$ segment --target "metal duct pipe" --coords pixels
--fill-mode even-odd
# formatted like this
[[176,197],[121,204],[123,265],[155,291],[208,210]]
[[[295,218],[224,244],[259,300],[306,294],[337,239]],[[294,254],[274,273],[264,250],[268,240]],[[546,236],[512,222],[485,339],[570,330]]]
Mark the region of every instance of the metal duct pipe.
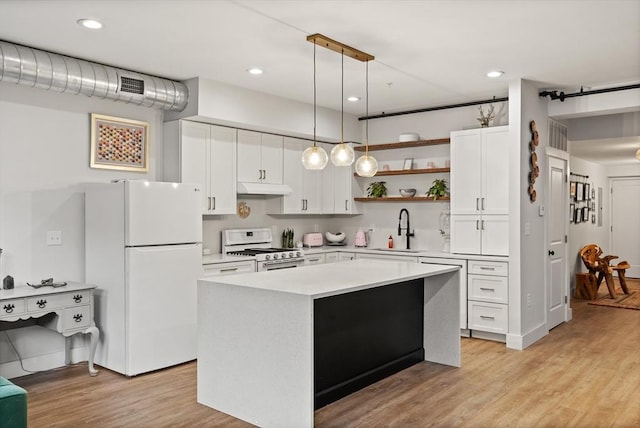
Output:
[[0,81],[67,93],[79,94],[164,110],[182,111],[186,107],[188,99],[188,89],[183,83],[130,71],[57,54],[7,42],[0,40]]

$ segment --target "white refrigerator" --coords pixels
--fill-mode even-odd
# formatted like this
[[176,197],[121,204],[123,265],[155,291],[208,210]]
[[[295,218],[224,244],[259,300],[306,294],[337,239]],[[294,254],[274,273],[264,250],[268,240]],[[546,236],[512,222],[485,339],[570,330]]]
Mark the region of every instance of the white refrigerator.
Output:
[[95,320],[101,334],[95,358],[96,364],[128,376],[132,376],[196,359],[197,353],[197,279],[202,276],[202,243],[201,190],[197,185],[144,181],[120,181],[111,183],[89,184],[85,186],[85,256],[86,282],[97,285]]

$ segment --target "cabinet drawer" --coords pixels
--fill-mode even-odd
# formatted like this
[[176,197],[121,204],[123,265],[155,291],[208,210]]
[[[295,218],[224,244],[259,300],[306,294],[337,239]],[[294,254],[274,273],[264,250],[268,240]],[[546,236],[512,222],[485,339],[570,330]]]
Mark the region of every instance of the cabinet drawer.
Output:
[[91,305],[83,305],[85,306],[80,306],[68,308],[65,309],[63,313],[63,331],[71,330],[79,328],[84,328],[89,326],[91,322]]
[[468,274],[468,296],[469,300],[476,300],[486,302],[499,303],[508,304],[508,278],[505,276],[479,275]]
[[506,334],[508,331],[508,306],[499,304],[486,303],[471,301],[468,302],[468,311],[469,329],[495,333]]
[[508,275],[508,262],[497,262],[487,261],[469,260],[468,265],[468,273],[471,274],[489,275],[506,276]]
[[27,298],[27,310],[30,312],[34,312],[46,310],[59,308],[70,305],[72,301],[70,295],[70,294],[65,293],[63,294],[57,294],[43,295]]
[[256,271],[255,265],[255,261],[240,261],[242,262],[220,263],[204,265],[204,276],[207,277],[219,276],[232,274],[254,272]]
[[13,299],[11,300],[3,300],[0,304],[0,318],[7,316],[11,316],[20,314],[25,312],[25,299]]

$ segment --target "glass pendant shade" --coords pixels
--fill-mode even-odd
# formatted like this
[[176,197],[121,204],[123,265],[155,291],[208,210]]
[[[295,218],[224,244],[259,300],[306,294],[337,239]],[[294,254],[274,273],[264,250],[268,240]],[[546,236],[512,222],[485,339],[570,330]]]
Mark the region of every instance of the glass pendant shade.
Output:
[[377,160],[373,157],[367,154],[365,154],[356,160],[355,169],[357,174],[362,177],[373,177],[377,173],[378,169],[378,165]]
[[325,150],[322,148],[314,145],[305,149],[302,155],[302,162],[304,167],[309,170],[320,170],[324,169],[328,162],[328,156]]
[[636,157],[639,161],[640,159],[640,149],[638,149],[638,151],[636,153]]
[[332,163],[336,166],[350,166],[354,161],[354,151],[352,147],[344,143],[339,144],[334,146],[331,151],[331,159]]

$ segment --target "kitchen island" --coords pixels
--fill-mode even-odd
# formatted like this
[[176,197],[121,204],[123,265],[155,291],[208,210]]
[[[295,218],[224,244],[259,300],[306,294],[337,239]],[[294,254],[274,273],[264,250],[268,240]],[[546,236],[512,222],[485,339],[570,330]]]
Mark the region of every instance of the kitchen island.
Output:
[[313,410],[422,360],[460,367],[459,305],[459,268],[454,266],[430,265],[391,261],[354,260],[336,263],[326,266],[320,265],[198,280],[198,367],[197,380],[198,402],[256,425],[266,427],[313,427]]

